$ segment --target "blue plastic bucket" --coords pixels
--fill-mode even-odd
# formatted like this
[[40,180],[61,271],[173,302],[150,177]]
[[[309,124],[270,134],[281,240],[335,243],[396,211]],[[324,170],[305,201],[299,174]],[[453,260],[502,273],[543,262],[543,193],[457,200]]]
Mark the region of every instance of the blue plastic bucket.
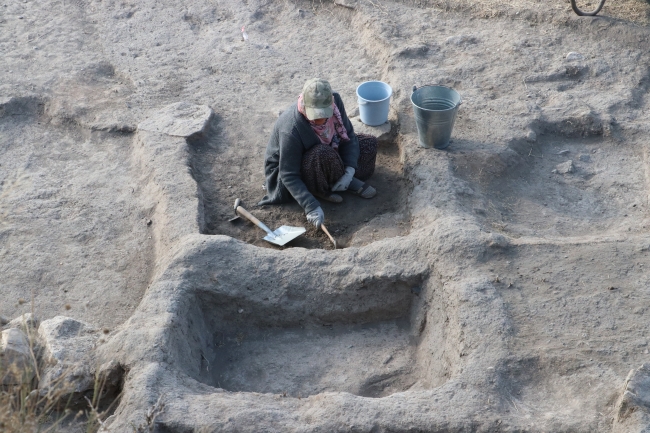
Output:
[[462,99],[459,93],[449,87],[432,85],[429,85],[418,88],[414,87],[411,97],[419,138],[419,143],[421,147],[428,148],[445,149],[449,144],[458,108],[462,104]]
[[378,126],[387,123],[390,105],[390,98],[392,94],[392,88],[387,84],[380,81],[369,81],[363,83],[357,87],[356,91],[358,98],[360,120],[365,124],[371,126]]

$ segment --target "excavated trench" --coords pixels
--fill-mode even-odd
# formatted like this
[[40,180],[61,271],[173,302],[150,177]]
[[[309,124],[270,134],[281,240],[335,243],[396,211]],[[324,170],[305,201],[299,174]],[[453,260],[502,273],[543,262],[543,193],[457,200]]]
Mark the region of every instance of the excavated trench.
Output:
[[[110,99],[107,119],[133,111],[133,125],[149,109],[180,100],[210,106],[217,112],[206,137],[189,139],[190,161],[180,158],[183,143],[145,133],[135,136],[85,130],[85,126],[26,123],[19,128],[5,115],[0,199],[10,206],[0,212],[0,251],[7,277],[8,297],[28,299],[30,285],[51,314],[71,305],[73,316],[112,328],[128,319],[147,288],[147,300],[113,340],[124,348],[109,355],[133,360],[119,409],[109,428],[125,432],[153,413],[157,398],[165,405],[161,422],[188,425],[160,431],[246,430],[397,431],[600,431],[580,422],[599,413],[610,430],[613,404],[571,405],[600,399],[615,387],[618,395],[628,368],[644,361],[647,330],[642,324],[645,291],[642,253],[648,251],[646,239],[625,243],[628,253],[615,260],[619,246],[604,243],[600,253],[587,244],[579,254],[565,246],[518,248],[508,239],[483,248],[439,224],[435,240],[421,221],[417,235],[423,262],[434,272],[463,278],[480,273],[494,282],[494,303],[481,287],[464,290],[408,269],[401,246],[414,239],[369,243],[410,233],[410,184],[403,171],[399,139],[381,147],[372,183],[380,193],[370,202],[346,194],[343,205],[323,204],[330,229],[343,246],[369,246],[342,252],[254,249],[226,237],[189,235],[178,227],[208,235],[226,235],[257,246],[275,247],[262,241],[263,232],[244,221],[229,223],[235,198],[271,227],[308,224],[297,204],[256,208],[263,194],[263,147],[279,110],[293,101],[306,78],[323,75],[336,85],[350,110],[356,84],[380,78],[405,91],[413,84],[446,83],[461,89],[475,118],[459,124],[449,155],[456,179],[462,187],[458,198],[462,208],[483,224],[512,237],[535,236],[552,243],[553,238],[645,230],[647,183],[640,139],[564,134],[560,130],[537,131],[538,141],[505,147],[484,141],[512,125],[499,118],[529,119],[555,108],[543,104],[563,92],[598,113],[614,113],[623,120],[635,109],[641,117],[648,74],[637,87],[635,64],[643,64],[644,56],[634,45],[646,36],[605,18],[565,22],[561,11],[545,10],[536,17],[520,6],[497,21],[401,2],[326,3],[274,2],[190,2],[181,9],[172,2],[117,4],[106,8],[92,2],[58,16],[48,8],[21,11],[9,2],[8,28],[16,27],[2,43],[8,47],[6,92],[23,89],[48,93],[56,78],[105,58],[116,66],[97,68],[107,86],[63,84],[58,91],[70,95],[71,113],[101,127],[95,100]],[[491,400],[493,361],[475,347],[499,343],[507,350],[492,357],[515,356],[503,375],[511,384],[503,402]],[[317,409],[255,393],[301,397],[330,392],[359,395],[352,415],[338,409],[353,400],[346,395]],[[580,46],[586,66],[580,74],[555,74],[577,34],[589,35]],[[313,249],[332,248],[324,234],[309,227],[307,233],[289,246]],[[590,377],[579,372],[592,362],[609,362],[617,374]],[[445,384],[453,385],[430,398],[395,393],[433,389]],[[175,189],[187,163],[197,184],[198,205],[191,180]],[[502,299],[508,315],[490,317],[482,307],[500,305]],[[478,368],[453,381],[475,354]],[[344,258],[350,258],[350,275],[334,276]],[[54,16],[40,32],[26,32],[48,14]],[[455,217],[444,204],[431,218]],[[309,275],[299,280],[288,273],[309,267]],[[202,256],[199,250],[212,241],[219,245]],[[123,70],[131,86],[111,77]],[[635,87],[632,105],[624,103],[629,88]],[[535,360],[549,352],[558,363]],[[259,277],[255,287],[244,284],[256,272]],[[558,374],[547,381],[540,367]],[[176,382],[172,371],[193,380]],[[559,428],[548,427],[551,418],[559,418]],[[500,333],[510,321],[514,334]],[[413,164],[416,143],[406,155]],[[244,23],[251,39],[240,38]],[[545,98],[530,98],[536,87]],[[465,325],[482,324],[481,333]],[[201,267],[215,266],[198,277]]]
[[214,344],[215,349],[212,367],[212,385],[231,391],[255,392],[284,394],[296,397],[307,396],[329,391],[345,392],[367,397],[379,397],[408,389],[415,381],[412,372],[415,343],[410,335],[411,324],[406,318],[363,324],[345,324],[309,325],[284,329],[253,329],[240,333],[216,332]]
[[[233,153],[230,149],[237,146],[230,142],[224,132],[226,121],[216,116],[206,134],[188,139],[191,172],[198,185],[199,209],[203,223],[200,229],[202,234],[221,234],[230,236],[258,246],[276,247],[262,240],[265,233],[245,219],[230,221],[234,216],[233,204],[236,198],[241,198],[244,207],[272,229],[285,225],[306,227],[308,232],[293,241],[286,247],[321,248],[332,248],[330,241],[322,231],[317,231],[307,224],[302,208],[295,202],[278,205],[256,206],[264,195],[263,159]],[[407,201],[411,188],[410,181],[403,176],[397,132],[388,140],[379,144],[375,173],[367,182],[377,189],[378,195],[369,201],[350,193],[343,193],[344,202],[336,204],[319,200],[325,213],[327,227],[337,240],[339,247],[362,246],[380,239],[407,235],[410,229],[410,217],[407,207]]]
[[[292,397],[303,397],[328,392],[345,392],[360,396],[377,398],[412,389],[429,389],[443,384],[450,376],[450,359],[458,356],[458,344],[447,340],[449,321],[456,313],[443,298],[442,287],[437,281],[395,280],[380,279],[340,295],[326,303],[309,304],[312,292],[316,296],[316,288],[304,288],[304,299],[277,304],[268,298],[252,297],[248,299],[236,298],[210,290],[199,291],[190,300],[187,311],[182,315],[188,319],[172,331],[170,351],[176,357],[178,368],[186,374],[210,386],[234,392],[272,393]],[[368,298],[369,293],[376,293],[375,298]]]
[[458,142],[451,151],[454,174],[466,184],[459,195],[463,207],[486,225],[495,230],[514,236],[567,236],[600,235],[612,232],[637,230],[647,212],[645,171],[642,148],[635,143],[623,145],[603,136],[579,138],[550,134],[542,136],[537,143],[518,144],[510,147],[500,147],[487,143]]

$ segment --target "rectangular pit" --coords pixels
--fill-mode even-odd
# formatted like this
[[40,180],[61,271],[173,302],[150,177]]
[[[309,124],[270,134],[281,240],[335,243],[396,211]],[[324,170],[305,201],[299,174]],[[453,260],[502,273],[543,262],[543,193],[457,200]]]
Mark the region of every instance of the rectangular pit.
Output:
[[450,151],[455,175],[463,181],[466,188],[458,194],[463,207],[480,221],[493,229],[515,236],[564,236],[601,235],[607,233],[637,231],[644,225],[646,210],[647,183],[644,158],[640,145],[624,145],[604,137],[569,138],[556,135],[540,136],[538,143],[528,143],[516,149],[486,144],[470,143],[459,143]]
[[213,386],[233,391],[271,393],[301,397],[327,392],[346,392],[367,397],[379,397],[406,390],[417,380],[412,376],[416,341],[410,334],[410,325],[406,318],[367,324],[351,325],[334,324],[330,325],[311,325],[286,329],[255,330],[233,335],[222,334],[217,338],[214,360],[210,363]]
[[[378,398],[413,389],[427,389],[441,385],[450,378],[450,359],[456,358],[456,344],[447,341],[449,316],[441,287],[429,288],[429,282],[379,279],[369,286],[340,287],[339,291],[326,296],[320,287],[300,287],[301,299],[296,298],[291,287],[274,288],[285,295],[279,303],[273,301],[274,293],[268,289],[260,292],[251,283],[235,294],[232,288],[202,288],[189,298],[185,308],[178,312],[177,326],[172,330],[168,345],[172,362],[178,370],[207,385],[232,392],[267,393],[298,398],[330,392],[343,392],[365,397]],[[362,301],[360,291],[369,297]]]
[[[236,198],[241,199],[241,205],[272,229],[285,225],[307,228],[307,232],[289,243],[284,247],[323,248],[332,248],[331,242],[323,232],[314,228],[306,221],[303,209],[294,201],[276,205],[256,206],[265,194],[262,149],[257,157],[247,149],[243,156],[241,146],[230,142],[228,131],[235,128],[240,119],[222,118],[215,115],[205,136],[196,136],[188,140],[190,152],[189,163],[192,175],[197,184],[201,234],[223,234],[262,247],[279,248],[263,240],[264,232],[244,218],[231,222],[235,214],[233,207]],[[335,203],[319,200],[326,217],[327,227],[336,239],[339,247],[360,247],[381,239],[407,235],[411,231],[407,203],[412,185],[404,176],[396,137],[392,134],[387,142],[381,142],[378,148],[375,172],[367,182],[377,189],[377,195],[370,200],[362,198],[350,192],[342,192],[343,203]],[[276,119],[268,119],[268,123],[271,127]],[[261,142],[267,141],[265,136]]]

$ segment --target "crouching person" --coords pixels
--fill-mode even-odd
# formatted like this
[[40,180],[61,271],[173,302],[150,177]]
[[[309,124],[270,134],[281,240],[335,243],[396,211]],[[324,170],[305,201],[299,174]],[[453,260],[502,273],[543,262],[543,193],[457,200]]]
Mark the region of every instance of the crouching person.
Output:
[[347,191],[365,198],[373,198],[377,191],[365,182],[374,172],[377,148],[377,139],[371,135],[355,134],[339,94],[332,91],[330,84],[326,80],[312,79],[306,82],[296,103],[283,112],[276,123],[266,149],[265,170],[267,194],[259,204],[279,204],[295,199],[304,210],[308,221],[318,229],[324,220],[324,214],[317,197],[337,204],[344,199],[337,192]]

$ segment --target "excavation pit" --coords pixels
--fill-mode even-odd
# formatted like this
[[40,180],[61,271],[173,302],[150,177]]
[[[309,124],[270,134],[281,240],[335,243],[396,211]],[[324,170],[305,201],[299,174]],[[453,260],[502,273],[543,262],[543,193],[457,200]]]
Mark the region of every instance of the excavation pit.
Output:
[[215,341],[215,356],[212,364],[212,385],[230,391],[270,393],[301,397],[327,392],[345,392],[366,397],[380,397],[407,390],[416,380],[413,374],[415,341],[411,338],[408,320],[403,319],[356,325],[337,324],[310,325],[285,329],[256,330],[238,334],[219,334]]
[[[422,296],[413,292],[412,283],[380,281],[374,286],[346,293],[329,300],[326,308],[311,307],[297,308],[285,303],[276,306],[267,298],[256,300],[255,290],[249,291],[251,299],[243,299],[203,290],[195,296],[178,329],[172,331],[170,351],[177,354],[179,369],[195,379],[210,386],[232,392],[270,393],[291,397],[304,397],[329,392],[344,392],[364,397],[379,398],[413,389],[428,389],[444,383],[450,376],[443,362],[446,343],[447,312],[443,309],[429,309]],[[325,300],[318,300],[313,305],[322,305]],[[366,298],[371,292],[376,296]]]
[[506,147],[477,143],[457,143],[451,151],[452,165],[455,175],[466,183],[458,195],[464,209],[490,229],[514,236],[567,236],[600,235],[613,232],[637,230],[646,213],[644,161],[640,145],[624,145],[602,137],[574,139],[551,135],[541,137],[538,143]]
[[[307,228],[307,232],[284,247],[322,248],[333,249],[331,242],[323,232],[316,229],[307,222],[303,210],[295,201],[278,205],[256,206],[265,194],[262,149],[258,149],[258,159],[250,155],[242,157],[240,149],[223,134],[224,119],[215,118],[205,136],[190,139],[190,167],[199,189],[199,211],[202,215],[201,233],[227,235],[258,246],[280,248],[263,240],[264,232],[246,220],[228,221],[235,216],[233,205],[236,198],[240,198],[244,207],[272,229],[285,225]],[[410,183],[403,175],[396,134],[392,134],[390,141],[380,142],[375,171],[368,182],[379,191],[374,198],[368,200],[347,192],[341,193],[344,202],[336,204],[319,200],[325,215],[325,223],[330,232],[336,239],[339,247],[363,246],[380,239],[407,235],[410,229],[410,217],[407,207],[407,199],[411,188]],[[269,118],[269,126],[273,125],[274,120]]]

